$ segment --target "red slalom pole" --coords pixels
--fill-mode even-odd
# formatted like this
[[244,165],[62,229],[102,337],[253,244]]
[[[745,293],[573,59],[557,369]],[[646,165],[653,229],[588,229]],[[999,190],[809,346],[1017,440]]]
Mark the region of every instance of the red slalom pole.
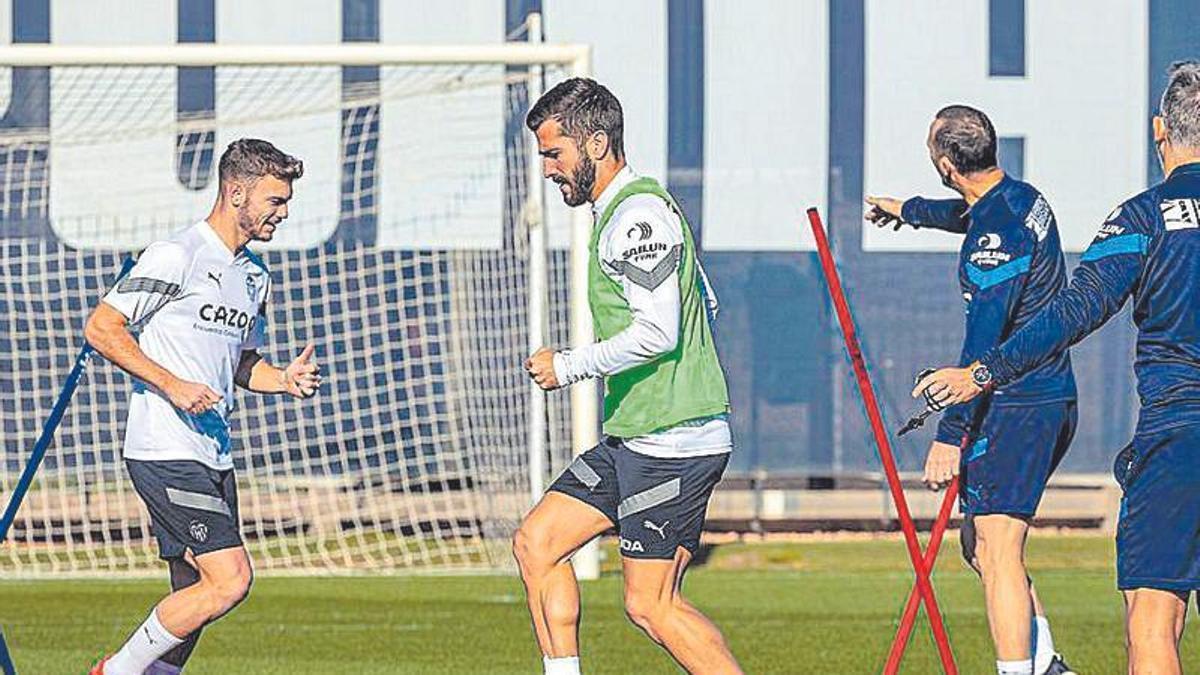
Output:
[[[918,587],[914,584],[906,603],[884,670],[885,675],[893,675],[897,673],[911,634],[919,608],[920,598]],[[924,556],[925,568],[931,577],[938,556],[944,533],[947,527],[959,489],[959,479],[955,477],[948,488],[931,532],[931,537]]]
[[900,481],[889,440],[864,360],[848,304],[840,280],[825,231],[816,208],[808,208],[807,213],[816,243],[823,273],[831,296],[868,416],[892,497],[895,505],[920,594],[926,606],[944,672],[948,675],[957,675],[957,668],[925,564],[915,528]]

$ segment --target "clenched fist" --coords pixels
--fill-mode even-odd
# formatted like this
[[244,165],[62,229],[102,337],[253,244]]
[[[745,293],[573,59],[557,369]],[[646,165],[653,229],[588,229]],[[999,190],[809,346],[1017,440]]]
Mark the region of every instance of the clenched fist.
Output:
[[544,390],[553,390],[560,386],[555,373],[553,359],[556,351],[543,347],[537,351],[525,361],[524,366],[531,378]]

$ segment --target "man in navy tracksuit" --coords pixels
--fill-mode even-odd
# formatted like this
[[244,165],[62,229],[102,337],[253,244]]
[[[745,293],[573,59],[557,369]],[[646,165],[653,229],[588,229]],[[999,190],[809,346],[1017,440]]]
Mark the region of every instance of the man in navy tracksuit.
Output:
[[1152,129],[1167,180],[1121,204],[1109,215],[1084,255],[1069,287],[1058,294],[1041,312],[1001,345],[987,351],[967,367],[944,369],[920,381],[914,395],[928,390],[935,399],[951,404],[969,400],[981,393],[1017,381],[1098,328],[1132,297],[1138,337],[1135,365],[1141,409],[1133,442],[1119,454],[1114,471],[1124,491],[1117,537],[1118,586],[1125,594],[1130,673],[1180,673],[1178,649],[1190,592],[1200,589],[1200,62],[1175,64]]
[[[938,490],[962,472],[963,554],[981,575],[1000,675],[1071,672],[1054,650],[1049,625],[1022,563],[1026,534],[1048,480],[1072,440],[1076,423],[1076,390],[1069,357],[1065,351],[986,397],[950,408],[940,422],[926,462],[925,482]],[[879,224],[900,220],[916,227],[929,227],[965,234],[959,262],[959,279],[966,305],[966,332],[959,364],[970,364],[1026,323],[1066,285],[1067,275],[1055,219],[1047,201],[1033,186],[1006,176],[996,163],[996,133],[986,114],[965,106],[950,106],[939,111],[931,127],[928,142],[931,158],[944,183],[962,195],[962,199],[944,200],[868,198],[874,208],[866,216]],[[965,441],[966,456],[959,450]]]

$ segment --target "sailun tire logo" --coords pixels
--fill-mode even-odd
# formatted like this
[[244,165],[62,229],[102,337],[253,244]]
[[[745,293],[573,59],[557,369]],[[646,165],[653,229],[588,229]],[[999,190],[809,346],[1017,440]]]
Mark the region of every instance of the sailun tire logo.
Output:
[[622,259],[627,260],[631,259],[640,260],[656,257],[660,254],[668,251],[670,247],[666,243],[660,242],[656,242],[648,244],[641,244],[630,248],[622,252]]
[[1000,248],[1002,241],[1000,235],[993,233],[988,233],[980,237],[977,242],[977,246],[982,249],[994,250]]
[[645,222],[637,222],[634,226],[629,229],[626,236],[630,239],[634,238],[635,234],[636,234],[639,241],[647,241],[652,235],[653,231],[651,225]]

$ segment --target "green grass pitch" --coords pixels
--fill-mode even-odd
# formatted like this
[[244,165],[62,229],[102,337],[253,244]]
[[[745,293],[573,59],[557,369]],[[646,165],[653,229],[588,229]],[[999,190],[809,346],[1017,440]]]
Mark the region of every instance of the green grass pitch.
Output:
[[[266,578],[258,580],[247,603],[208,630],[187,671],[197,675],[209,673],[540,673],[540,660],[528,626],[518,579],[498,577]],[[901,541],[891,540],[734,544],[716,546],[706,564],[690,572],[685,586],[691,598],[720,624],[748,673],[879,673],[912,577]],[[166,588],[165,580],[0,581],[0,620],[20,674],[80,674],[100,652],[114,650]],[[1124,672],[1121,599],[1114,589],[1111,539],[1098,536],[1035,536],[1028,556],[1040,592],[1049,610],[1057,645],[1076,669],[1087,674]],[[622,616],[620,576],[611,571],[598,581],[584,583],[582,641],[585,673],[678,673],[669,658],[638,633]],[[935,578],[962,673],[995,672],[979,584],[960,562],[955,540],[948,539]],[[926,623],[919,622],[903,673],[940,672]],[[1185,671],[1200,670],[1200,637],[1184,638]]]

